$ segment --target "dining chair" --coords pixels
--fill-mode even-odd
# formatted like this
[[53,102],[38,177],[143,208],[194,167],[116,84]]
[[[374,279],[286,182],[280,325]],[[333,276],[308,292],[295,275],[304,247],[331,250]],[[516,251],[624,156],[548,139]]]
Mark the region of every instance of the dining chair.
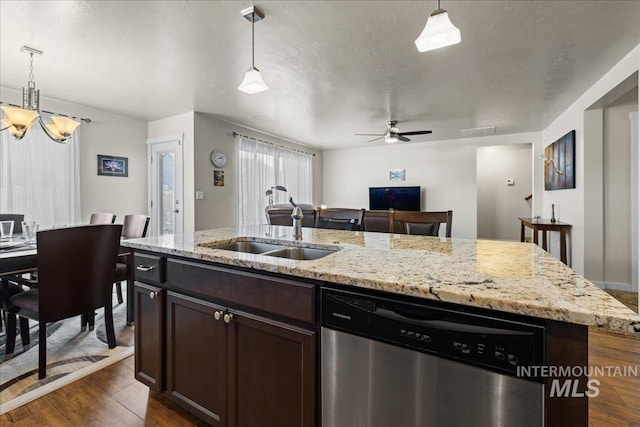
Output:
[[14,225],[13,232],[15,234],[21,234],[22,232],[22,221],[24,221],[24,214],[0,214],[0,221],[14,221]]
[[[150,217],[140,214],[133,214],[124,216],[122,235],[122,239],[141,238],[146,236]],[[121,282],[128,281],[130,274],[130,270],[132,267],[130,255],[120,255],[116,264],[116,278],[115,282],[117,298],[119,304],[123,303],[123,298]],[[127,286],[133,286],[133,283],[127,283]],[[128,304],[132,303],[130,300]]]
[[93,213],[92,215],[91,213],[89,224],[111,224],[115,223],[116,215],[111,213]]
[[329,208],[317,210],[315,228],[347,230],[354,231],[361,229],[363,223],[364,209]]
[[[47,324],[93,311],[104,306],[106,334],[109,348],[116,347],[111,298],[113,284],[115,280],[115,268],[122,229],[122,225],[104,225],[87,225],[47,230],[37,232],[37,248],[38,287],[11,296],[10,301],[15,308],[15,314],[37,321],[39,328],[39,345],[38,379],[46,377],[46,352]],[[7,334],[14,334],[11,339],[15,340],[15,330],[8,330]]]
[[446,224],[445,237],[451,237],[453,211],[433,211],[429,212],[407,211],[389,209],[389,233],[410,234],[432,236],[438,236],[439,230],[441,224]]
[[[270,208],[265,206],[265,212],[268,225],[274,225],[293,226],[293,220],[291,216],[293,210],[293,206],[286,204],[282,204],[276,205]],[[316,210],[314,206],[309,204],[298,204],[298,206],[302,208],[303,213],[302,226],[305,227],[315,227],[316,215]]]
[[15,315],[16,309],[10,301],[11,296],[24,291],[23,287],[8,280],[8,278],[0,278],[0,288],[2,295],[0,299],[0,330],[2,330],[2,323],[4,322],[8,331],[12,329],[14,333],[11,340],[9,338],[10,334],[6,333],[5,354],[12,354],[15,347],[15,332],[17,325],[17,320],[19,317],[19,322],[20,332],[23,348],[27,349],[30,344],[29,325],[28,319],[24,317]]

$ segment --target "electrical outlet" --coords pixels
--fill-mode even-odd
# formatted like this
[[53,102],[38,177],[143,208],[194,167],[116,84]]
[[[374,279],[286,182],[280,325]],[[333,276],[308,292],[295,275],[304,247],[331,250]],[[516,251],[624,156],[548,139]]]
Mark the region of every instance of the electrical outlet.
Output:
[[196,191],[196,200],[203,200],[205,199],[204,192],[202,191]]
[[515,180],[513,179],[507,179],[506,182],[507,186],[514,186],[515,184]]

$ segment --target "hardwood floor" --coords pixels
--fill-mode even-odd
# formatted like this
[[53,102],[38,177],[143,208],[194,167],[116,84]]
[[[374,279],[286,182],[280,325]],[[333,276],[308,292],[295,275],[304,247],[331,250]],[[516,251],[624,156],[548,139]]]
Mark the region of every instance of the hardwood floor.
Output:
[[[133,356],[126,359],[1,416],[0,425],[5,426],[189,426],[202,426],[201,422],[135,380],[133,373]],[[640,377],[605,377],[601,379],[600,396],[590,399],[590,427],[640,427]],[[640,340],[593,332],[589,336],[589,360],[591,365],[604,366],[621,366],[640,365]]]
[[31,426],[152,426],[201,426],[205,425],[187,412],[176,406],[134,379],[133,356],[59,389],[12,411],[0,416],[0,425],[16,427]]

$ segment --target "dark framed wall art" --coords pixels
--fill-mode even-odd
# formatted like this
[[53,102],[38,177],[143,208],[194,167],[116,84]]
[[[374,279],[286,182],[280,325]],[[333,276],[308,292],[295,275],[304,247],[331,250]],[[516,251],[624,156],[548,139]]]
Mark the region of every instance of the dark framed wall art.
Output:
[[128,177],[128,158],[124,157],[120,157],[105,155],[98,154],[97,159],[98,175],[124,177]]
[[544,153],[544,164],[545,190],[554,190],[571,189],[575,188],[575,130],[572,130],[546,147]]

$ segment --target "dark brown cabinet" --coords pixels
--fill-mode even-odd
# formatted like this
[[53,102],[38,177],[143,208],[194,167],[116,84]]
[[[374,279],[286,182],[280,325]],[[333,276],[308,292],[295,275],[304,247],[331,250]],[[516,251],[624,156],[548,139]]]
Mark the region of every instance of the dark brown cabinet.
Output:
[[167,380],[166,391],[173,400],[187,410],[196,411],[198,416],[212,425],[227,425],[227,327],[222,318],[225,309],[221,306],[168,291],[166,303],[166,333],[167,339],[166,358]]
[[166,281],[158,287],[139,282],[148,278],[138,274],[135,288],[136,314],[136,378],[211,425],[230,426],[274,425],[281,426],[314,426],[316,421],[316,380],[315,285],[284,278],[169,258],[155,262],[159,269],[156,283]]
[[135,312],[135,375],[136,379],[148,386],[153,390],[159,392],[163,391],[163,361],[164,343],[163,339],[164,313],[164,306],[165,290],[135,281],[134,290]]
[[247,426],[269,425],[278,426],[313,426],[315,422],[315,333],[248,314],[236,313],[229,324],[229,345],[230,425]]

